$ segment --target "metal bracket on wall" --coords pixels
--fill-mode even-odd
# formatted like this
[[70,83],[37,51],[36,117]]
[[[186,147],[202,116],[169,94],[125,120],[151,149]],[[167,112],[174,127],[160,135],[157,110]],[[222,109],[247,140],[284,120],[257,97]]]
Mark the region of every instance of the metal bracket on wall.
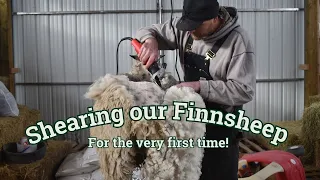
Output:
[[299,67],[300,70],[309,70],[309,65],[307,64],[300,64]]
[[15,74],[19,72],[20,72],[20,68],[11,68],[10,70],[10,74]]

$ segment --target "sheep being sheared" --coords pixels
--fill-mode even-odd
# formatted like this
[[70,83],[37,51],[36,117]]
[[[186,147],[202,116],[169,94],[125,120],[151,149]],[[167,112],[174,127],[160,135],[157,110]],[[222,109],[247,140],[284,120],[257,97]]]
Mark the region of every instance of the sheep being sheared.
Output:
[[[106,110],[110,112],[115,108],[123,108],[124,116],[124,125],[120,128],[116,128],[111,125],[98,126],[90,128],[90,135],[99,139],[110,139],[111,145],[107,148],[96,148],[100,158],[100,166],[105,179],[111,180],[130,179],[135,168],[140,165],[142,179],[150,179],[157,180],[164,179],[189,180],[199,179],[201,172],[201,163],[203,155],[203,148],[198,148],[195,146],[192,148],[173,148],[167,147],[167,141],[169,137],[174,136],[180,139],[188,139],[192,138],[195,141],[199,138],[203,137],[205,132],[205,123],[192,123],[186,121],[187,114],[180,116],[182,120],[172,120],[173,114],[173,101],[187,102],[193,101],[195,107],[206,108],[201,96],[192,89],[187,87],[179,88],[173,85],[177,83],[172,76],[165,75],[162,82],[167,89],[162,89],[154,83],[150,81],[150,75],[143,68],[142,64],[135,64],[131,73],[120,75],[112,75],[108,74],[100,78],[89,87],[86,97],[95,100],[93,108],[95,111]],[[137,106],[141,107],[151,105],[167,105],[168,108],[165,113],[166,120],[154,120],[143,119],[136,121],[132,120],[129,116],[129,112],[132,107]],[[132,140],[134,143],[136,139],[161,140],[165,140],[164,144],[160,150],[153,148],[116,148],[112,146],[112,138],[120,137],[125,140]]]

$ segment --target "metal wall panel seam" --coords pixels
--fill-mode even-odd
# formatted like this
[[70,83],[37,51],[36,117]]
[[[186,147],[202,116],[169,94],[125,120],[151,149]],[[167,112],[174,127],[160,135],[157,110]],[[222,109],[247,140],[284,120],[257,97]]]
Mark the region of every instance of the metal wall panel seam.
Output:
[[[297,12],[304,11],[304,8],[282,8],[266,9],[250,8],[238,8],[237,11],[240,12],[254,12],[252,13],[257,12]],[[182,9],[174,9],[173,11],[174,13],[181,12],[182,12]],[[170,10],[164,9],[163,12],[165,13],[169,13],[172,11]]]
[[[62,54],[63,62],[64,82],[66,79],[66,71],[67,71],[65,67],[66,67],[65,54],[65,49],[64,42],[65,38],[64,23],[64,18],[62,17],[60,17],[61,29],[62,29],[61,34],[62,37],[61,38]],[[65,107],[65,115],[69,113],[67,112],[70,111],[67,107],[68,106],[67,104],[68,100],[67,102],[68,97],[66,97],[61,101],[64,101]],[[69,135],[71,136],[71,134],[67,133],[63,134],[64,135],[59,137],[62,139],[67,139],[65,138],[70,136]],[[67,94],[68,89],[65,85],[64,88],[61,89],[62,93],[63,91],[66,96]],[[60,8],[62,11],[63,7],[62,3],[60,3],[60,4]],[[55,122],[52,123],[55,124],[57,120],[54,119]],[[59,138],[58,136],[57,138]]]
[[[159,13],[159,22],[156,22],[161,24],[163,22],[162,18],[163,20],[163,12],[162,14],[163,10],[162,0],[157,0],[156,4],[157,2],[156,9],[158,15]],[[161,64],[164,63],[165,63],[165,59],[163,58],[161,59],[160,60]],[[160,52],[160,55],[164,55],[164,51],[162,49]]]
[[[281,82],[280,87],[281,85],[280,92],[278,92],[280,97],[281,97],[281,101],[279,102],[281,102],[279,114],[280,113],[279,117],[283,120],[284,118],[284,104],[288,102],[285,102],[284,90],[285,88],[284,83],[282,83]],[[283,34],[284,29],[285,28],[281,27],[281,54],[280,56],[282,59],[284,59],[284,51],[283,47],[284,43],[284,32]],[[282,70],[281,77],[284,78],[284,60],[283,60],[281,62],[281,68]],[[283,25],[284,23],[284,19],[283,21],[284,15],[284,13],[281,13],[281,19],[280,21]]]
[[[79,50],[78,37],[75,38],[76,53],[77,63],[76,62],[77,72],[77,79],[78,83],[80,81],[79,70]],[[75,17],[75,34],[77,37],[78,33],[78,19],[79,18]],[[75,138],[72,140],[76,140],[74,141],[78,142],[77,133],[73,133],[73,137],[71,138]],[[81,99],[80,99],[78,107],[78,112],[81,112]],[[77,91],[79,97],[80,94],[80,86],[78,86]],[[74,2],[74,8],[77,9],[76,0]]]
[[57,11],[39,12],[14,12],[11,14],[15,16],[32,15],[78,15],[82,14],[86,15],[93,14],[124,14],[143,13],[157,13],[157,10],[102,10],[100,11]]
[[[52,48],[51,41],[52,43],[51,38],[52,40],[51,36],[51,32],[50,28],[51,24],[51,20],[49,16],[47,16],[48,20],[48,36],[49,44],[48,42],[49,50],[49,56],[48,54],[50,61],[50,76],[51,82],[53,82],[52,69],[53,69],[52,60],[53,59],[52,56]],[[54,106],[53,108],[54,104],[53,105],[54,101],[54,87],[52,86],[50,86],[51,94],[51,121],[53,121],[49,123],[53,124],[54,118],[54,110],[53,112]],[[50,8],[50,6],[48,2],[48,11]]]
[[[294,93],[294,97],[295,101],[294,106],[295,116],[294,114],[295,119],[298,119],[298,115],[299,113],[298,109],[298,105],[297,105],[299,101],[298,102],[298,97],[297,95],[299,91],[298,92],[298,87],[296,86],[300,83],[295,83],[294,87],[295,89]],[[295,64],[298,64],[298,51],[295,51],[294,58],[295,56]],[[298,16],[295,12],[294,16],[294,20],[295,24],[295,26],[299,23],[297,23],[299,18],[296,17]],[[295,37],[299,36],[297,28],[294,28],[294,33]],[[294,38],[295,48],[297,48],[298,38]],[[298,77],[298,73],[299,72],[295,71],[295,77]],[[295,5],[297,2],[296,0]]]
[[[84,14],[113,14],[130,13],[128,14],[135,13],[158,13],[158,10],[101,10],[99,11],[59,11],[39,12],[12,12],[13,15],[21,16],[24,15],[58,15],[77,14],[75,15]],[[239,7],[238,12],[291,12],[304,11],[304,8],[278,8],[268,9],[248,8],[240,8]],[[172,11],[170,10],[162,9],[162,13],[169,13]],[[178,12],[182,12],[182,9],[174,9],[173,11],[174,13]]]
[[162,13],[163,9],[162,0],[157,0],[157,13],[159,13],[159,23],[162,23],[162,19],[163,11]]
[[[38,55],[39,49],[37,43],[38,45],[38,36],[39,34],[37,30],[38,30],[37,25],[37,17],[34,17],[35,25],[34,23],[35,28],[34,26],[35,30],[35,37],[36,47],[35,45],[36,51],[35,55],[36,57],[36,80],[38,83],[39,79],[39,72],[38,68],[39,62],[39,53]],[[35,99],[37,99],[37,109],[40,109],[40,98],[39,96]],[[40,87],[38,86],[37,86],[37,91],[38,95],[40,91]]]
[[[17,82],[16,85],[89,85],[93,83],[94,82]],[[257,83],[274,82],[289,82],[302,81],[305,79],[303,78],[293,78],[291,79],[257,79],[256,81]]]

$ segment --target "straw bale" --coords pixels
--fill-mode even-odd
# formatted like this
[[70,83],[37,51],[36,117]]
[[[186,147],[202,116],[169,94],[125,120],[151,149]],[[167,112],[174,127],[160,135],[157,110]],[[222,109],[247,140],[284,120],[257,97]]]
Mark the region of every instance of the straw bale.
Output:
[[288,137],[286,141],[282,143],[277,146],[270,144],[270,138],[267,138],[263,137],[260,133],[256,138],[261,144],[272,150],[287,150],[287,149],[289,146],[300,145],[302,144],[301,139],[302,133],[301,135],[302,120],[294,120],[290,121],[283,121],[269,122],[272,124],[279,127],[287,129],[288,133]]
[[279,146],[278,147],[271,145],[269,145],[274,147],[272,148],[275,148],[283,150],[288,150],[286,149],[290,146],[299,145],[303,142],[300,141],[301,136],[302,136],[301,132],[302,122],[303,124],[302,120],[295,120],[293,121],[279,121],[272,123],[275,125],[279,127],[284,128],[288,131],[288,136],[287,140],[283,143],[279,144]]
[[27,164],[4,164],[0,165],[0,170],[1,178],[11,180],[49,180],[55,180],[55,174],[57,170],[63,161],[66,156],[72,152],[72,147],[73,143],[69,141],[63,141],[49,140],[47,144],[47,149],[45,157],[42,159],[33,163]]
[[9,87],[9,78],[5,76],[0,76],[0,80],[8,89]]
[[309,106],[304,109],[303,115],[301,120],[293,121],[286,121],[272,122],[273,125],[279,126],[288,130],[288,137],[287,141],[278,146],[274,146],[269,144],[270,139],[264,138],[261,134],[257,138],[258,140],[269,148],[272,149],[286,150],[290,146],[296,145],[300,145],[304,146],[305,150],[305,154],[302,158],[303,165],[315,165],[316,161],[315,160],[315,154],[320,155],[320,150],[318,145],[320,138],[320,96],[313,96],[309,98],[312,102]]
[[[27,118],[23,121],[24,123],[24,128],[23,126],[24,130],[23,130],[25,133],[25,129],[30,126],[33,125],[35,125],[40,119],[40,111],[36,109],[32,109],[28,108],[29,113],[28,114]],[[26,106],[23,107],[26,108]]]
[[312,103],[320,102],[320,94],[318,95],[314,95],[309,97],[309,105],[314,104]]
[[304,157],[303,158],[303,162],[306,164],[312,164],[314,163],[315,155],[316,151],[320,151],[315,149],[316,145],[316,143],[320,138],[320,102],[313,102],[309,107],[305,108],[302,119],[303,121],[302,130],[302,135],[303,133],[302,140],[304,145],[305,151],[306,152]]
[[37,110],[28,108],[27,106],[22,105],[18,105],[19,111],[19,116],[15,117],[0,117],[0,147],[7,143],[19,141],[22,136],[25,136],[25,128],[29,126],[36,123],[36,121],[38,121],[40,117],[40,112]]
[[8,165],[6,165],[0,164],[0,172],[1,178],[2,178],[6,180],[18,180],[18,178],[15,172],[14,174],[9,168]]

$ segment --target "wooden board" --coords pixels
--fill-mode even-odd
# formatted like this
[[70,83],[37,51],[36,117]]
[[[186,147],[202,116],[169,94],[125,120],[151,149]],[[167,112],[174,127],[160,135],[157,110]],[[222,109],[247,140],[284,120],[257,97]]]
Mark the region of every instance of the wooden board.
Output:
[[256,139],[252,138],[242,138],[239,143],[240,157],[241,158],[243,154],[247,154],[269,150],[269,148],[265,146],[261,143],[259,143]]
[[305,81],[304,88],[305,96],[304,100],[305,104],[305,107],[310,105],[309,104],[309,97],[315,95],[317,95],[319,91],[319,83],[318,60],[319,49],[318,38],[318,23],[319,0],[307,0],[309,1],[305,1],[305,16],[304,14],[305,20],[305,60],[304,64],[308,65],[308,70],[305,70]]
[[311,178],[313,180],[320,180],[320,169],[312,168],[314,169],[306,169],[305,174],[306,172],[306,177],[309,178]]

